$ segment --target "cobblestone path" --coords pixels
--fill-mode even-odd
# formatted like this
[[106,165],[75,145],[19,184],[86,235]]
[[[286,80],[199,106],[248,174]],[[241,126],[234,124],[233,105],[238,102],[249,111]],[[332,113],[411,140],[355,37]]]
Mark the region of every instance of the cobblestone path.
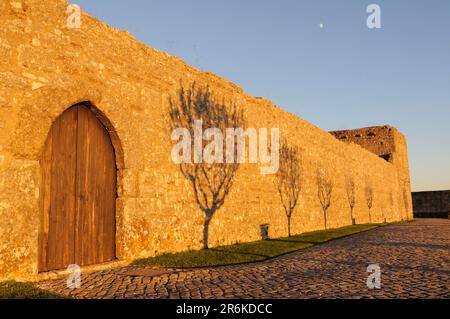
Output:
[[[252,264],[167,272],[160,272],[144,267],[128,267],[82,274],[82,288],[72,290],[66,289],[66,279],[64,278],[39,283],[41,288],[78,298],[271,298],[450,298],[450,220],[428,219],[406,224],[392,225],[344,238],[267,261]],[[367,286],[368,273],[366,268],[371,264],[379,264],[381,268],[381,289],[369,290]]]

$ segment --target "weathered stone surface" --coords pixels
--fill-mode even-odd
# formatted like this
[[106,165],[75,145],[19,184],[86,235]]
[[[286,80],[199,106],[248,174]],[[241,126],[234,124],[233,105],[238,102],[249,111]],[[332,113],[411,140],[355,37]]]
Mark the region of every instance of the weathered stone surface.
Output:
[[371,127],[365,128],[331,132],[330,133],[340,140],[349,143],[353,143],[357,144],[388,161],[392,161],[391,157],[395,150],[395,143],[394,139],[395,129],[389,126],[383,126],[381,127]]
[[437,218],[435,217],[444,218],[450,218],[450,190],[445,191],[439,191],[417,192],[412,193],[413,201],[414,213],[414,217],[419,218]]
[[[63,0],[18,0],[0,2],[0,146],[0,261],[0,278],[31,278],[36,275],[38,250],[40,167],[39,161],[45,140],[53,122],[64,110],[79,102],[88,101],[97,107],[110,122],[110,131],[116,152],[118,172],[117,227],[117,256],[121,261],[163,253],[201,248],[203,216],[195,203],[190,186],[181,175],[177,166],[170,159],[172,145],[167,118],[168,98],[177,94],[180,83],[187,85],[195,81],[200,85],[209,85],[214,94],[243,107],[250,128],[280,128],[281,133],[304,150],[305,177],[300,202],[292,220],[293,234],[323,228],[322,213],[317,195],[316,170],[319,165],[326,167],[336,184],[329,215],[329,227],[340,227],[351,223],[345,188],[345,174],[352,174],[356,179],[358,199],[354,214],[358,223],[369,222],[368,210],[364,202],[364,180],[368,174],[374,183],[375,203],[372,213],[373,222],[390,221],[411,218],[412,204],[405,208],[402,189],[409,186],[406,140],[393,128],[394,162],[389,163],[356,145],[342,143],[330,134],[275,106],[269,101],[249,96],[235,85],[213,74],[201,72],[187,65],[182,61],[139,43],[129,33],[113,29],[83,12],[81,29],[67,29],[67,2]],[[215,246],[259,239],[259,225],[270,224],[270,236],[286,236],[286,221],[274,184],[274,176],[260,176],[258,166],[244,164],[239,171],[229,197],[210,225],[210,245]],[[388,200],[392,191],[394,199],[392,204]]]
[[[381,126],[379,127],[370,127],[366,128],[340,131],[331,132],[336,138],[346,143],[355,144],[364,148],[390,163],[396,167],[398,174],[398,188],[400,192],[400,197],[396,199],[398,204],[403,206],[408,213],[405,219],[412,218],[411,211],[412,204],[411,191],[411,183],[409,173],[409,166],[407,149],[405,137],[396,129],[390,126]],[[391,203],[393,199],[389,194],[385,204]]]

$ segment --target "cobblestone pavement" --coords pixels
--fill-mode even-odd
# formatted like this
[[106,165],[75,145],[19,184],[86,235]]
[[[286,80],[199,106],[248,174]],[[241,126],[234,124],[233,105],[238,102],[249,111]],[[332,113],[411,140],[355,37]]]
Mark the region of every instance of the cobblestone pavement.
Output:
[[[418,220],[412,223],[397,225],[392,225],[340,239],[318,246],[259,263],[182,271],[163,274],[157,272],[152,274],[150,268],[140,267],[129,267],[83,274],[81,289],[67,290],[65,278],[42,282],[39,287],[59,293],[79,298],[274,298],[450,298],[450,220],[433,220]],[[379,264],[381,268],[381,290],[368,290],[367,283],[368,274],[367,267],[371,264]]]

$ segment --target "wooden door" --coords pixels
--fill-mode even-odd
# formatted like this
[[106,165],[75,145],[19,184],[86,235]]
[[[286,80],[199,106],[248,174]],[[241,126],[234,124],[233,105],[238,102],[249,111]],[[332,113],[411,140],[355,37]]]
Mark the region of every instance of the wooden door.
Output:
[[64,269],[71,264],[82,266],[96,264],[115,260],[115,211],[116,189],[116,170],[114,150],[108,132],[91,110],[84,106],[77,106],[71,108],[62,114],[55,122],[50,131],[45,145],[41,162],[42,171],[41,204],[41,227],[39,239],[39,271],[46,271]]

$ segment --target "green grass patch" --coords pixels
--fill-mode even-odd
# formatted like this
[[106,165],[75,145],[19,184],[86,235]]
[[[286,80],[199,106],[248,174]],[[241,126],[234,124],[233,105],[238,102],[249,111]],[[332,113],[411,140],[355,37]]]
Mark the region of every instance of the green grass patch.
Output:
[[169,254],[165,254],[155,257],[143,259],[139,259],[133,262],[132,265],[145,266],[149,265],[173,268],[194,268],[236,264],[260,261],[275,257],[327,242],[331,240],[370,230],[385,225],[383,224],[370,224],[366,225],[357,225],[344,227],[342,228],[311,232],[292,237],[273,239],[248,243],[243,243],[204,250],[200,250]]
[[0,282],[0,299],[63,299],[63,297],[46,291],[38,288],[32,283],[22,283],[14,281],[6,281],[4,282]]

